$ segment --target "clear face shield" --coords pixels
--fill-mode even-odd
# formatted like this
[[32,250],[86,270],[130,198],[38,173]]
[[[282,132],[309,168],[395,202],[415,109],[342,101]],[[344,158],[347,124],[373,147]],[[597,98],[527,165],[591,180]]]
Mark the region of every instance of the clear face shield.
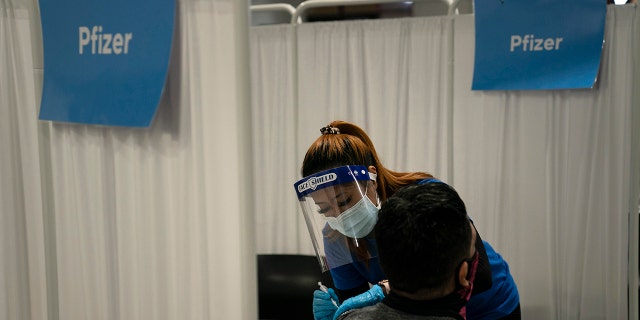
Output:
[[313,244],[323,272],[359,260],[365,260],[377,256],[377,250],[371,233],[377,221],[379,204],[375,186],[376,175],[368,172],[367,167],[359,165],[350,165],[323,171],[306,177],[298,181],[294,185]]

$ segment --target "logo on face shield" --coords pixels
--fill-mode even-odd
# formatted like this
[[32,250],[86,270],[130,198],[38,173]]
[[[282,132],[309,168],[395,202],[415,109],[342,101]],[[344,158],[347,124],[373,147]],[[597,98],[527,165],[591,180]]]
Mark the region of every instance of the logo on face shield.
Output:
[[329,173],[324,175],[316,177],[312,177],[307,180],[299,185],[298,186],[298,192],[302,193],[303,192],[310,189],[314,190],[320,185],[336,180],[337,176],[335,173]]

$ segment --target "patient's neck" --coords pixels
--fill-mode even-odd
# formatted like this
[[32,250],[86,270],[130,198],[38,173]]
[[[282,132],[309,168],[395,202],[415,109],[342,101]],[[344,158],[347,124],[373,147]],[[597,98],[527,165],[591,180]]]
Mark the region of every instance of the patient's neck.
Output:
[[414,300],[431,300],[444,297],[452,293],[455,289],[455,283],[453,277],[447,284],[442,286],[438,288],[427,288],[421,289],[415,292],[416,293],[411,293],[394,288],[393,284],[390,283],[391,292],[392,291],[399,296],[409,299]]

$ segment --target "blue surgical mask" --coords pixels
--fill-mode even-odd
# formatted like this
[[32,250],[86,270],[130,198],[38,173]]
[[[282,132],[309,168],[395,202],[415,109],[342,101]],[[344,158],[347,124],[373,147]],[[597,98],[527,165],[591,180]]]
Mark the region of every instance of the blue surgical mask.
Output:
[[379,206],[374,205],[368,196],[364,195],[360,201],[350,208],[341,213],[338,217],[326,217],[327,222],[331,228],[338,231],[345,236],[353,238],[362,238],[368,235],[373,229],[377,221]]

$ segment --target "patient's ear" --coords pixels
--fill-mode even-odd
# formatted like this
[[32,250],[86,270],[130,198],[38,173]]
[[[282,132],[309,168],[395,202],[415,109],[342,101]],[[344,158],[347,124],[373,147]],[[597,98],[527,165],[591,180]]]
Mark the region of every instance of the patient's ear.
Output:
[[470,286],[471,282],[469,281],[467,276],[469,271],[469,262],[465,261],[464,261],[459,269],[457,277],[458,277],[458,281],[457,281],[462,287],[466,288]]

